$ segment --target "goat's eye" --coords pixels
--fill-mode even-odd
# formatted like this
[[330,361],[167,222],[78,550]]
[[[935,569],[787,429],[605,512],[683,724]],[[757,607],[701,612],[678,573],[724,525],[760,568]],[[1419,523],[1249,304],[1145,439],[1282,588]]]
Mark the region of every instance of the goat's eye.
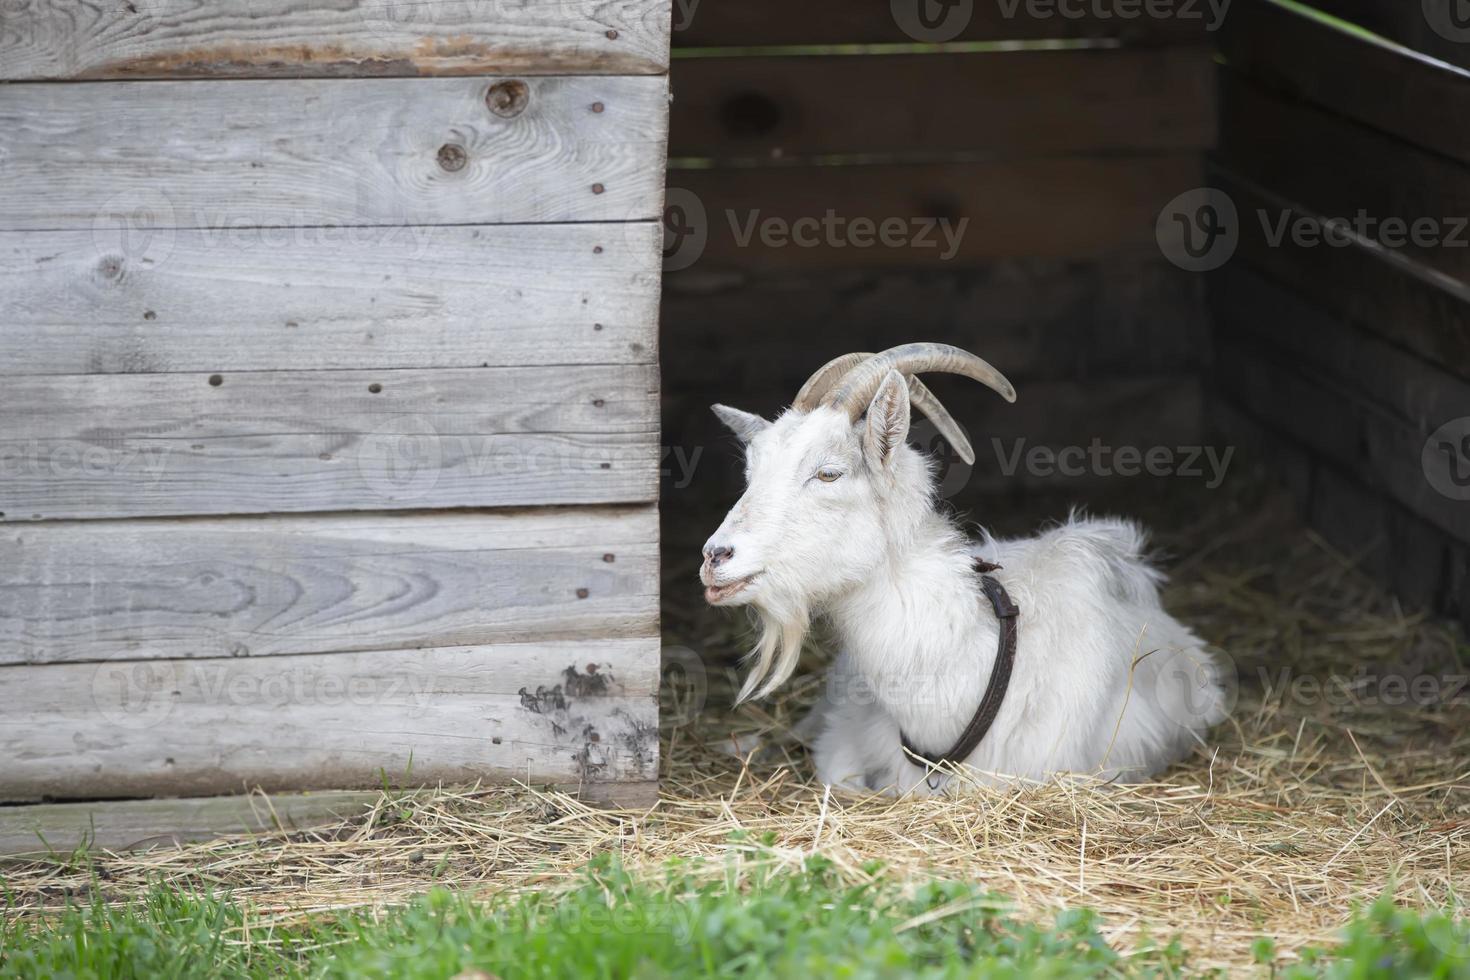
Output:
[[837,480],[843,475],[841,471],[835,468],[829,467],[823,467],[816,472],[816,478],[825,483],[831,483]]

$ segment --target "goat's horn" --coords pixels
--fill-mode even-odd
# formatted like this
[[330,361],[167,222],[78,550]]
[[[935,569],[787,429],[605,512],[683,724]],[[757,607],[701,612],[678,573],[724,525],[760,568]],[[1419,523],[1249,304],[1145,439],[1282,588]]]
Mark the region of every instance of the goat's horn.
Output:
[[931,343],[915,343],[892,348],[860,363],[845,376],[839,386],[829,392],[820,403],[846,412],[854,421],[861,416],[889,371],[896,370],[904,374],[934,372],[955,374],[971,378],[993,389],[1009,402],[1016,401],[1015,390],[1008,380],[995,368],[978,356],[950,345]]
[[809,412],[819,404],[822,397],[853,368],[875,355],[868,353],[850,353],[834,358],[813,373],[797,394],[792,406],[798,412]]
[[[965,433],[935,395],[919,378],[911,374],[907,376],[911,405],[933,423],[938,431],[967,465],[973,465],[975,458],[973,448]],[[839,356],[833,359],[813,374],[799,392],[793,404],[794,410],[806,412],[817,406],[824,395],[853,368],[875,356],[873,353],[861,352]]]
[[909,385],[911,406],[925,416],[936,428],[967,465],[973,465],[975,461],[974,450],[963,430],[933,393],[917,376],[910,374],[907,379]]

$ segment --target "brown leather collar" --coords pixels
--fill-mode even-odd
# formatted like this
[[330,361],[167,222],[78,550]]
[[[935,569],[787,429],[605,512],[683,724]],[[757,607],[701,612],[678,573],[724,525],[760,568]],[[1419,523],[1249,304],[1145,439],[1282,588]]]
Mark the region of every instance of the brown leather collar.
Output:
[[1017,643],[1017,618],[1020,611],[998,580],[987,574],[1002,567],[977,558],[974,562],[976,570],[982,573],[981,585],[994,610],[1000,626],[997,657],[985,692],[972,719],[953,747],[941,755],[932,756],[916,748],[900,730],[902,746],[909,755],[926,763],[934,770],[946,764],[957,765],[969,757],[983,739],[993,723],[1005,697],[1012,671]]

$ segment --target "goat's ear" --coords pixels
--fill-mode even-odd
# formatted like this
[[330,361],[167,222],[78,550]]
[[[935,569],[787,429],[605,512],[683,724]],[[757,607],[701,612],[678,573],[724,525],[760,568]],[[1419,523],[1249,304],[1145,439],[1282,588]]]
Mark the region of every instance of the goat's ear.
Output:
[[743,444],[748,444],[755,436],[768,427],[771,423],[757,415],[720,404],[713,404],[712,410],[725,426],[729,428]]
[[866,412],[866,426],[863,438],[864,453],[870,464],[877,468],[886,468],[892,461],[895,449],[904,442],[909,430],[910,417],[909,388],[903,376],[895,370],[890,370],[874,396]]

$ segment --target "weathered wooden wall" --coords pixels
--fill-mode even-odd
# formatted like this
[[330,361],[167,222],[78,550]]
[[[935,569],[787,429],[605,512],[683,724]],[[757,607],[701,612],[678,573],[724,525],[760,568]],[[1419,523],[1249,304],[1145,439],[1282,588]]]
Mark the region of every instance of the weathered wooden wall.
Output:
[[[1196,443],[1203,433],[1199,371],[1209,358],[1202,282],[1165,260],[1155,241],[1156,216],[1169,198],[1202,184],[1202,151],[1213,145],[1215,127],[1211,36],[1201,21],[1028,15],[1024,3],[1012,17],[995,4],[952,5],[969,15],[948,45],[924,44],[899,15],[904,4],[705,0],[691,14],[675,9],[669,222],[663,311],[666,439],[689,458],[702,454],[688,486],[677,463],[666,462],[665,531],[686,546],[711,529],[682,522],[708,497],[728,496],[738,476],[727,437],[707,409],[715,400],[770,414],[787,404],[808,373],[836,353],[922,339],[954,342],[982,352],[1018,384],[1020,402],[1008,407],[974,386],[934,383],[981,449],[969,491],[1046,481],[1044,475],[1001,475],[991,439],[1063,447],[1101,440],[1111,446]],[[830,214],[843,221],[898,221],[929,242],[887,246],[870,233],[867,246],[818,231],[811,247],[745,234],[756,222],[821,221]],[[936,227],[940,219],[963,231],[949,246]]]
[[[1240,217],[1237,256],[1211,279],[1218,362],[1215,384],[1226,429],[1272,454],[1297,491],[1313,523],[1341,548],[1381,575],[1413,606],[1434,605],[1470,621],[1470,129],[1470,72],[1470,48],[1432,31],[1429,18],[1447,6],[1319,0],[1315,6],[1431,56],[1389,44],[1263,0],[1242,0],[1232,12],[1222,39],[1220,150],[1211,164],[1212,182],[1230,196]],[[1324,223],[1346,232],[1324,237]],[[1406,235],[1384,223],[1402,220]],[[1300,220],[1306,235],[1290,231]]]
[[0,13],[0,295],[0,685],[11,708],[0,715],[0,801],[222,793],[486,778],[581,786],[593,795],[645,799],[656,778],[659,223],[667,124],[668,2],[492,4],[231,0],[215,3],[23,0]]

